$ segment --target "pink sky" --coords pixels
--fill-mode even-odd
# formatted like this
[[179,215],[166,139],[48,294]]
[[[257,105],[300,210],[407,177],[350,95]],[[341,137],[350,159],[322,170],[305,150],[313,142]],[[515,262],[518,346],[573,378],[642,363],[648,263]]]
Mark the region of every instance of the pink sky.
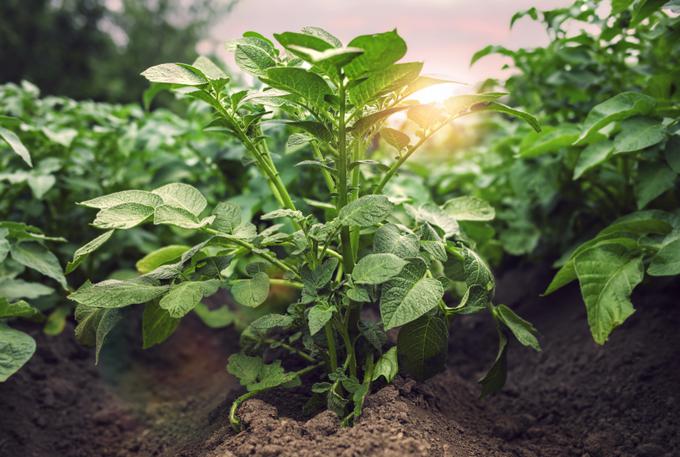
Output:
[[[514,12],[534,6],[540,9],[550,9],[571,3],[563,0],[241,0],[231,13],[218,23],[212,32],[212,40],[201,45],[204,50],[240,36],[244,31],[255,30],[270,37],[274,32],[297,31],[302,27],[309,25],[322,27],[339,37],[345,43],[356,35],[381,32],[396,28],[409,45],[407,60],[425,61],[424,73],[444,76],[461,82],[472,83],[488,77],[501,77],[502,59],[492,57],[482,60],[470,69],[469,61],[475,51],[489,44],[499,44],[512,48],[546,44],[547,38],[540,26],[528,19],[518,22],[511,31],[508,23]],[[233,65],[233,56],[223,55],[228,64]]]

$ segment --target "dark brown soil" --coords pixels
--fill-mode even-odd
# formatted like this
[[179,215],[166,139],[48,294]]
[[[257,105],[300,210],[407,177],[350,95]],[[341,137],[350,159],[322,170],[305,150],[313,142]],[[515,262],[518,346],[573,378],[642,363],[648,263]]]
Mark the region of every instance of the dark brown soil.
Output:
[[109,456],[218,457],[245,456],[482,456],[671,457],[680,456],[680,313],[678,284],[648,283],[634,299],[638,312],[601,348],[591,341],[577,288],[569,288],[555,296],[539,299],[537,287],[546,284],[544,273],[519,269],[507,274],[499,283],[499,297],[540,328],[544,350],[539,355],[516,345],[509,350],[509,381],[502,394],[480,401],[476,380],[494,356],[495,335],[489,321],[473,315],[453,322],[448,370],[423,384],[403,379],[370,395],[357,426],[343,429],[328,411],[307,419],[295,415],[300,399],[286,390],[246,402],[239,411],[246,429],[237,435],[227,426],[226,411],[229,401],[239,393],[236,383],[223,371],[228,354],[236,348],[236,338],[231,332],[209,330],[190,318],[166,344],[146,352],[136,349],[139,342],[124,335],[106,349],[100,367],[92,367],[92,352],[78,348],[69,333],[54,339],[38,335],[39,352],[21,373],[0,386],[0,456],[79,457]]

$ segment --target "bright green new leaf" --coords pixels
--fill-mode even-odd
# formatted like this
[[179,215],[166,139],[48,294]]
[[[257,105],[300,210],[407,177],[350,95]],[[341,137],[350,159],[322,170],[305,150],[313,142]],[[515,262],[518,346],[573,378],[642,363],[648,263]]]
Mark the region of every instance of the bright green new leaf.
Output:
[[154,208],[152,207],[136,203],[123,203],[123,204],[100,210],[97,214],[95,219],[92,224],[95,227],[106,230],[113,229],[129,229],[137,226],[148,220],[154,213]]
[[211,309],[206,305],[200,302],[194,309],[194,311],[205,325],[210,328],[223,328],[228,326],[234,322],[236,317],[229,307],[225,306],[221,306],[215,309]]
[[633,92],[625,92],[619,94],[592,108],[583,125],[581,134],[574,144],[579,145],[588,143],[592,136],[605,126],[613,122],[618,121],[640,114],[647,114],[655,107],[655,100],[647,95]]
[[651,262],[647,270],[647,273],[652,276],[671,276],[680,275],[680,236],[676,234],[674,236],[669,234],[670,241],[664,241],[664,243],[657,253],[652,257]]
[[325,302],[319,302],[309,309],[308,320],[308,325],[310,333],[312,336],[319,332],[332,318],[336,307],[334,307]]
[[586,306],[588,321],[594,340],[599,344],[605,344],[612,330],[623,323],[634,311],[630,296],[635,286],[643,280],[643,266],[641,257],[631,257],[630,253],[623,247],[619,245],[606,245],[587,250],[578,255],[575,259],[574,266]]
[[436,374],[444,369],[448,351],[448,326],[445,318],[440,312],[431,312],[408,324],[401,328],[398,335],[397,348],[399,359],[399,368],[417,380],[422,381]]
[[372,379],[370,380],[375,381],[383,376],[387,383],[391,383],[398,373],[399,369],[397,347],[393,345],[390,349],[380,356],[374,367]]
[[153,193],[161,197],[164,204],[170,206],[182,209],[198,217],[202,211],[206,208],[207,202],[204,196],[194,187],[186,184],[178,183],[171,183],[154,190]]
[[201,219],[185,209],[167,205],[161,205],[154,210],[154,219],[153,221],[155,225],[166,224],[188,229],[196,229],[210,225],[214,220],[216,216],[211,216]]
[[159,306],[167,311],[170,317],[179,319],[183,317],[196,307],[201,300],[205,297],[214,294],[220,286],[220,280],[208,280],[204,281],[186,281],[172,286],[168,292],[159,300]]
[[393,205],[385,195],[366,195],[350,203],[341,209],[338,215],[338,220],[340,224],[348,226],[370,227],[384,221],[389,215],[392,210]]
[[400,151],[409,146],[410,142],[410,137],[404,133],[394,129],[385,127],[380,130],[380,137],[389,144],[394,147],[399,151]]
[[276,66],[277,62],[272,54],[271,46],[262,40],[257,38],[250,37],[246,37],[236,42],[235,51],[235,60],[240,69],[250,74],[257,76],[265,76],[268,69]]
[[170,286],[163,285],[159,286],[139,281],[127,281],[111,279],[94,284],[86,283],[73,293],[69,295],[69,299],[84,305],[97,308],[120,308],[134,304],[139,304],[148,302],[166,293]]
[[66,320],[71,314],[71,306],[67,305],[61,305],[53,309],[48,315],[43,328],[44,333],[49,336],[56,336],[62,333],[66,325]]
[[348,65],[344,69],[345,74],[351,79],[358,79],[373,71],[380,70],[385,68],[402,58],[406,53],[407,46],[405,42],[398,34],[396,30],[387,32],[369,35],[363,35],[355,38],[349,42],[348,47],[356,47],[364,50],[364,54],[356,58]]
[[385,224],[376,230],[373,241],[374,245],[373,248],[375,253],[391,253],[403,258],[409,258],[417,256],[420,248],[418,237],[414,234],[401,229],[393,224]]
[[29,334],[11,328],[0,321],[0,382],[4,382],[12,375],[16,372],[31,358],[35,351],[36,347],[35,341]]
[[323,105],[325,96],[331,94],[330,88],[323,78],[318,75],[304,69],[295,67],[275,67],[267,70],[265,82],[271,86],[276,88],[285,90],[300,97],[313,107],[318,107]]
[[213,81],[224,81],[229,79],[228,75],[210,59],[204,56],[200,56],[193,62],[192,66],[200,71],[208,80]]
[[15,133],[0,126],[0,136],[19,157],[28,165],[32,168],[32,162],[30,154],[26,147]]
[[394,64],[384,69],[370,74],[367,79],[353,86],[349,90],[349,97],[350,101],[358,106],[362,106],[371,101],[384,94],[409,84],[417,78],[422,68],[422,62],[415,62],[411,63],[406,63]]
[[154,66],[147,69],[140,74],[153,83],[161,83],[174,84],[186,86],[200,86],[208,82],[206,79],[182,65],[171,63],[167,63]]
[[458,221],[488,221],[495,219],[495,209],[486,201],[474,196],[463,196],[448,200],[443,206],[444,211]]
[[215,217],[215,219],[211,225],[215,229],[224,233],[231,234],[239,225],[240,227],[242,221],[241,210],[239,206],[230,202],[220,202],[214,209],[212,213]]
[[338,259],[334,258],[328,258],[320,265],[314,269],[310,269],[307,265],[302,269],[301,274],[303,283],[309,291],[314,292],[326,286],[330,281],[338,265]]
[[252,278],[239,280],[234,281],[231,286],[231,293],[236,301],[243,306],[252,307],[256,307],[263,303],[267,298],[269,294],[269,278],[266,273],[260,272],[255,274]]
[[79,203],[80,205],[99,209],[106,209],[128,203],[133,203],[154,208],[163,204],[163,200],[157,195],[151,192],[136,190],[126,190],[99,197]]
[[40,320],[42,317],[42,313],[25,301],[21,300],[10,303],[11,299],[1,294],[0,295],[0,319],[19,318],[23,318],[31,320]]
[[190,249],[190,246],[184,245],[169,245],[158,249],[146,255],[136,263],[136,268],[139,273],[146,274],[161,266],[180,259],[182,255]]
[[358,261],[352,273],[352,277],[357,284],[381,284],[399,274],[408,262],[393,254],[389,253],[368,254]]
[[12,258],[19,263],[44,275],[57,281],[64,289],[68,288],[66,280],[58,260],[56,256],[40,243],[34,242],[22,242],[11,245],[10,251]]
[[380,309],[383,323],[385,330],[401,326],[415,320],[437,307],[444,294],[444,290],[441,282],[434,278],[424,277],[427,268],[421,259],[417,258],[411,260],[402,270],[400,274],[383,285],[380,303]]
[[278,360],[270,364],[265,364],[260,357],[252,357],[241,354],[234,354],[229,357],[229,361],[227,369],[229,373],[235,376],[239,379],[240,384],[246,387],[248,391],[255,392],[269,389],[298,381],[299,379],[296,373],[292,372],[287,373],[283,368],[280,361]]
[[474,106],[485,103],[488,103],[507,95],[506,93],[492,92],[490,93],[486,93],[467,95],[460,95],[451,97],[444,102],[444,106],[451,115],[457,115],[467,111]]
[[100,235],[76,250],[71,261],[66,265],[65,273],[68,274],[75,270],[86,257],[100,247],[107,241],[110,239],[114,232],[114,230],[109,230]]

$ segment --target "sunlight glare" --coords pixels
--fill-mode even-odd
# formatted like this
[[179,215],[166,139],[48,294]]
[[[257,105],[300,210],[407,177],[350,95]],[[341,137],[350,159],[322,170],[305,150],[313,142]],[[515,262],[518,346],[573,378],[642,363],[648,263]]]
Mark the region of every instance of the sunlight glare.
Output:
[[442,103],[448,98],[454,95],[457,91],[456,84],[447,83],[445,84],[440,84],[434,85],[417,92],[409,97],[410,100],[415,100],[423,104]]

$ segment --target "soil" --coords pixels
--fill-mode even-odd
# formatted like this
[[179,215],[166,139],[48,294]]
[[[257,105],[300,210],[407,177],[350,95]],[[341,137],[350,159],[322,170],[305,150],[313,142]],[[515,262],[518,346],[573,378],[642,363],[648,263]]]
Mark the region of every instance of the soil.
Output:
[[230,331],[208,329],[189,317],[164,345],[141,352],[137,324],[121,329],[104,349],[99,367],[93,365],[93,352],[79,347],[68,328],[62,336],[49,338],[29,328],[38,341],[38,352],[22,371],[0,386],[0,457],[97,457],[368,456],[375,456],[662,457],[680,456],[680,310],[678,303],[680,284],[655,281],[640,288],[633,298],[637,311],[601,348],[592,341],[587,328],[584,308],[576,287],[569,287],[554,296],[539,298],[540,287],[547,283],[548,269],[517,268],[510,271],[499,281],[498,298],[532,321],[540,331],[543,351],[538,354],[517,345],[510,347],[508,383],[500,394],[480,401],[477,380],[495,356],[494,328],[484,316],[468,316],[452,322],[448,369],[423,384],[399,377],[394,385],[381,388],[368,397],[362,417],[353,428],[341,428],[333,414],[325,411],[312,417],[299,416],[300,392],[280,391],[245,402],[239,410],[245,430],[237,434],[228,427],[227,406],[242,391],[224,369],[229,352],[236,350],[238,337]]

